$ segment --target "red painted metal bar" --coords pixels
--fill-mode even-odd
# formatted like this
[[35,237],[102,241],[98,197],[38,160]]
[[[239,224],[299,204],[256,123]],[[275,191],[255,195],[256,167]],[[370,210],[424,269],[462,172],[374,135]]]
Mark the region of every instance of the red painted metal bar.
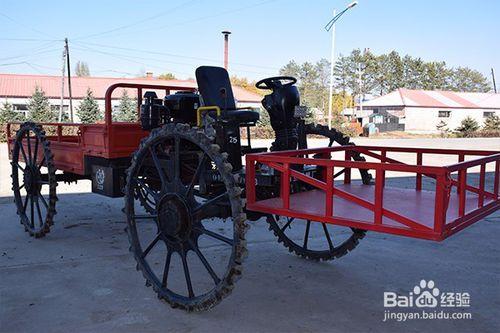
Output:
[[289,209],[290,207],[290,170],[288,162],[283,164],[284,169],[282,173],[281,174],[281,195],[283,202],[283,208],[285,209]]
[[375,224],[382,224],[383,214],[383,198],[384,174],[382,170],[376,170],[375,183],[375,201],[374,218]]
[[[344,184],[348,184],[351,183],[351,168],[345,168],[344,175]],[[345,152],[345,159],[346,161],[350,161],[351,159],[351,151],[346,149]]]
[[255,186],[256,182],[255,169],[255,159],[250,155],[246,155],[246,169],[245,180],[246,184],[252,184],[251,186],[247,186],[246,189],[246,195],[247,203],[249,204],[253,204],[256,200]]
[[434,217],[434,232],[441,233],[445,225],[446,220],[447,204],[445,200],[447,199],[446,193],[447,189],[446,188],[446,179],[444,175],[438,175],[436,179],[436,186],[435,188],[436,192],[435,196]]
[[[417,173],[416,176],[416,189],[417,191],[421,191],[422,189],[422,175],[421,173]],[[416,164],[417,166],[421,166],[423,162],[423,153],[419,152],[417,154]]]
[[500,179],[500,160],[497,160],[495,165],[495,169],[494,188],[494,194],[498,200],[499,197],[499,193]]
[[484,199],[485,179],[485,174],[486,164],[482,163],[480,167],[479,184],[478,203],[478,207],[483,207],[484,203]]
[[333,214],[333,206],[334,184],[334,177],[333,179],[334,167],[327,167],[326,170],[326,184],[325,205],[325,215],[330,218]]

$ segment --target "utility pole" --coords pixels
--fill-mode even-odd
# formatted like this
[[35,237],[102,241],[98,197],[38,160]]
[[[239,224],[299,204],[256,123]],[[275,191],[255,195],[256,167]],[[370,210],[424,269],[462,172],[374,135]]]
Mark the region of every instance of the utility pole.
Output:
[[494,93],[498,93],[497,92],[495,77],[495,73],[493,68],[491,68],[492,81],[493,83]]
[[73,115],[72,94],[71,81],[70,59],[68,42],[68,38],[65,38],[65,44],[66,56],[68,72],[68,83],[69,95],[70,115],[70,122],[74,122]]
[[[328,125],[329,129],[331,129],[332,121],[332,109],[333,87],[333,79],[335,60],[334,56],[335,40],[335,24],[332,24],[331,28],[332,36],[331,52],[330,65],[329,95],[328,104]],[[336,10],[333,11],[333,15],[335,18],[336,14]]]
[[336,10],[332,13],[334,14],[333,18],[326,24],[325,29],[327,32],[332,31],[332,45],[331,49],[330,70],[330,78],[329,93],[328,122],[328,126],[331,130],[332,116],[332,108],[333,86],[333,73],[335,62],[334,56],[335,38],[335,23],[344,13],[358,4],[355,0],[354,2],[350,3],[347,7],[338,14],[336,14]]
[[227,71],[228,69],[228,53],[229,35],[232,33],[229,31],[222,31],[222,33],[224,36],[224,67]]
[[362,74],[363,72],[361,66],[361,62],[358,66],[358,72],[359,96],[359,100],[360,114],[362,113],[363,109],[363,87]]
[[62,117],[64,105],[64,86],[65,74],[66,54],[66,48],[64,48],[62,55],[62,67],[61,86],[61,91],[60,108],[59,112],[58,121],[60,122],[62,121]]

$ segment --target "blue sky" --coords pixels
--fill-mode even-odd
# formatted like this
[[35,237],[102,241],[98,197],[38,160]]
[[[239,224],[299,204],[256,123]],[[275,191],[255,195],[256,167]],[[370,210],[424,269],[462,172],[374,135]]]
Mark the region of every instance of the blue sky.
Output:
[[[3,0],[0,9],[0,73],[29,73],[60,74],[62,42],[56,40],[69,37],[72,63],[82,60],[87,62],[94,76],[128,76],[137,74],[142,70],[150,70],[155,73],[172,72],[179,78],[193,77],[195,67],[205,64],[222,64],[222,30],[228,29],[233,32],[230,38],[230,73],[255,79],[275,74],[280,67],[292,59],[300,62],[317,60],[330,54],[330,35],[323,28],[331,17],[334,8],[343,9],[351,1],[317,0],[302,1],[286,0],[210,1],[206,0],[86,1],[19,1]],[[500,1],[491,0],[475,1],[453,1],[449,0],[431,1],[359,0],[359,4],[341,18],[337,25],[336,52],[346,54],[354,48],[369,48],[377,54],[393,50],[428,60],[444,60],[451,66],[465,65],[479,70],[489,76],[491,66],[500,74],[500,19]],[[16,41],[7,39],[31,39],[28,41]]]

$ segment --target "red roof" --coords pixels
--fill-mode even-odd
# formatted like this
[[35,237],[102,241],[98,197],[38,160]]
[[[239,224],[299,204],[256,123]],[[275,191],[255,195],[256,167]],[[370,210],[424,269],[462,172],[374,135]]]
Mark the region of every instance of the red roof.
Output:
[[[38,75],[6,74],[0,74],[0,97],[22,98],[31,96],[36,86],[39,86],[49,98],[60,98],[61,94],[61,77],[56,76]],[[193,80],[162,80],[154,78],[123,78],[101,77],[72,77],[71,81],[72,87],[72,97],[76,99],[80,99],[84,97],[88,88],[92,90],[96,98],[103,99],[107,88],[114,83],[132,83],[155,84],[170,86],[197,88],[197,83]],[[233,91],[237,102],[257,103],[261,101],[262,97],[243,88],[234,86]],[[66,77],[65,82],[65,98],[69,98],[68,91],[68,83]]]
[[413,90],[400,88],[390,93],[385,95],[363,103],[363,107],[409,107],[423,107],[446,108],[463,108],[486,109],[500,109],[500,94],[490,93],[473,93],[463,92],[443,91]]

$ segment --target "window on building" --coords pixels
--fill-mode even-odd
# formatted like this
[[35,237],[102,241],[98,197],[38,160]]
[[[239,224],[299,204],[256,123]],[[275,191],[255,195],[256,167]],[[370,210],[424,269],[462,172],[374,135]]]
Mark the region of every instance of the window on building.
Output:
[[438,113],[438,117],[441,118],[449,118],[451,114],[451,111],[439,111]]
[[374,108],[373,111],[374,114],[378,114],[379,113],[379,109],[378,108]]
[[490,117],[495,115],[495,112],[483,112],[483,117],[486,118]]

